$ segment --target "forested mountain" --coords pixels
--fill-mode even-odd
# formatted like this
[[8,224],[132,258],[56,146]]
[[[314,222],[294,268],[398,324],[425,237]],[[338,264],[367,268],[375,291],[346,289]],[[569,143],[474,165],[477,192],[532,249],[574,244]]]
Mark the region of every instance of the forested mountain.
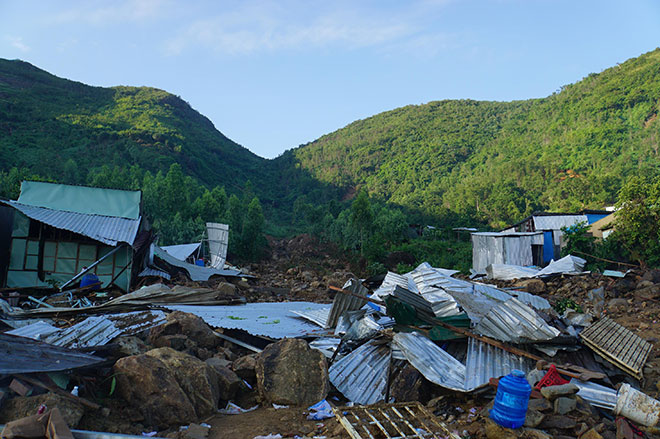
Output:
[[617,193],[625,179],[640,172],[657,174],[660,161],[658,155],[660,143],[660,48],[584,79],[546,98],[509,102],[485,102],[466,100],[442,101],[401,108],[358,121],[308,144],[287,152],[282,159],[297,161],[316,178],[336,185],[365,187],[371,195],[438,217],[451,213],[472,215],[493,225],[500,225],[519,219],[537,209],[573,211],[583,208],[598,208],[615,202]]
[[185,173],[212,187],[223,179],[225,185],[241,185],[252,175],[264,166],[264,160],[232,141],[216,130],[211,121],[194,110],[183,99],[158,89],[143,87],[94,87],[56,77],[25,62],[0,59],[0,165],[3,170],[13,167],[26,168],[48,178],[86,181],[87,171],[99,168],[103,165],[126,167],[135,164],[150,172],[167,171],[171,163],[180,163]]
[[[166,172],[172,163],[179,163],[184,173],[210,188],[223,185],[229,194],[245,192],[245,184],[263,202],[267,219],[275,224],[290,224],[295,213],[309,211],[309,205],[326,207],[313,215],[316,219],[339,214],[341,203],[362,187],[373,197],[437,221],[456,216],[497,226],[514,221],[538,209],[570,211],[613,204],[620,186],[629,176],[641,173],[658,174],[660,138],[660,48],[567,86],[547,98],[508,102],[488,102],[465,100],[441,101],[396,109],[356,122],[271,160],[262,159],[224,136],[210,122],[181,99],[161,90],[143,87],[93,87],[56,77],[25,62],[0,60],[0,172],[15,168],[61,182],[105,184],[110,173],[123,172],[128,176],[113,186],[140,186],[148,173]],[[190,203],[202,193],[197,190]]]

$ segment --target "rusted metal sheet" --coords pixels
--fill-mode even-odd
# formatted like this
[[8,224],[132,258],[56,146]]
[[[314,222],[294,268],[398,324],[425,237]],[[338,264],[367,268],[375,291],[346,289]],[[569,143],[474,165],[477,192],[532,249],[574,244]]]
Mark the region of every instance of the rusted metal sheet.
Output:
[[98,357],[23,337],[14,336],[0,333],[0,374],[8,374],[61,371],[94,365],[105,360]]
[[425,438],[442,439],[460,439],[457,435],[448,430],[445,425],[441,423],[418,402],[407,402],[391,404],[379,404],[367,406],[360,406],[332,408],[335,415],[352,439],[373,439],[377,438],[390,439]]
[[595,323],[583,330],[579,335],[583,342],[595,352],[626,372],[638,379],[643,379],[642,371],[644,366],[653,346],[629,330],[607,317],[603,317]]

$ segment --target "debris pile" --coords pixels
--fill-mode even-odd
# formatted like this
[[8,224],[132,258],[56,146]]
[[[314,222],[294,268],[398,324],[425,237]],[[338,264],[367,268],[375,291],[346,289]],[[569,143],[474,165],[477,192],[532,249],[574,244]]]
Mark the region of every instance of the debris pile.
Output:
[[[365,284],[332,262],[312,268],[289,267],[277,281],[246,277],[180,285],[153,284],[124,295],[91,301],[90,306],[39,306],[22,295],[12,302],[0,299],[0,319],[7,328],[0,339],[0,424],[55,410],[68,428],[178,438],[214,437],[259,437],[393,438],[416,437],[633,438],[657,434],[660,392],[657,323],[660,311],[660,272],[623,272],[620,277],[570,271],[549,273],[526,279],[476,281],[462,278],[456,272],[423,264],[407,274],[388,273],[379,284]],[[500,379],[515,370],[523,372],[532,388],[523,427],[516,429],[503,428],[488,416]],[[314,301],[302,301],[303,295],[292,291],[299,281]]]

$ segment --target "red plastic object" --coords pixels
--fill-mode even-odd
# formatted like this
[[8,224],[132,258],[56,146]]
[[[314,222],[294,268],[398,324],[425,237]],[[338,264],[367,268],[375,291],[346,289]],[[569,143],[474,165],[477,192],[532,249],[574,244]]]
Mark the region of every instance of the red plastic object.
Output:
[[559,373],[558,373],[554,364],[551,364],[547,372],[544,376],[537,384],[534,388],[540,389],[544,387],[552,386],[557,385],[568,384],[570,381],[563,379]]

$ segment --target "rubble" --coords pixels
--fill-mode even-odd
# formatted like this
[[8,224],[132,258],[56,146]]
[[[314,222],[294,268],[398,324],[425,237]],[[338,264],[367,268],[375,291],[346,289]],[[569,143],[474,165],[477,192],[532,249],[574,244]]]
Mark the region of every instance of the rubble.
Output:
[[[559,274],[524,280],[467,280],[457,273],[423,264],[408,274],[387,273],[381,286],[370,283],[370,291],[350,275],[345,265],[311,239],[299,238],[285,244],[300,248],[295,266],[276,245],[271,262],[246,269],[263,279],[214,279],[206,283],[149,287],[124,295],[84,308],[23,308],[25,301],[0,302],[0,320],[19,327],[22,318],[39,318],[13,330],[34,336],[28,343],[4,343],[11,353],[47,339],[52,343],[77,330],[81,338],[67,345],[87,350],[44,350],[56,356],[45,363],[64,361],[61,375],[43,375],[36,360],[30,364],[32,370],[15,370],[14,360],[0,359],[6,378],[0,377],[0,391],[6,395],[0,407],[0,423],[35,414],[41,405],[59,408],[71,428],[97,426],[99,430],[135,433],[154,431],[157,436],[201,438],[213,437],[217,427],[228,437],[243,437],[232,425],[239,424],[254,437],[268,435],[345,438],[366,434],[349,412],[377,427],[373,419],[396,423],[399,416],[409,422],[419,416],[426,422],[425,432],[432,424],[409,403],[427,402],[428,416],[446,428],[438,436],[471,438],[630,437],[634,427],[650,429],[649,423],[620,408],[626,386],[638,390],[652,408],[660,392],[660,340],[657,330],[660,272],[629,271],[616,278],[595,273]],[[497,426],[487,416],[499,379],[514,369],[523,370],[534,388],[523,427],[513,431]],[[111,320],[106,311],[126,315],[140,306],[144,312],[161,313],[162,319],[96,328],[95,336],[113,330],[113,336],[92,338],[91,322]],[[641,347],[628,359],[616,345],[606,345],[590,335],[614,328],[622,347]],[[324,401],[335,408],[334,417],[316,422],[307,419],[311,406]],[[8,387],[13,379],[29,385],[33,396],[21,397]],[[46,384],[42,387],[21,380],[20,373]],[[170,302],[168,293],[190,303]],[[379,435],[394,434],[383,423]],[[84,400],[95,401],[97,409],[83,404]],[[271,403],[290,406],[275,411]],[[310,263],[309,258],[321,255],[320,262]],[[69,394],[76,385],[81,397]],[[81,342],[99,339],[101,344]]]

